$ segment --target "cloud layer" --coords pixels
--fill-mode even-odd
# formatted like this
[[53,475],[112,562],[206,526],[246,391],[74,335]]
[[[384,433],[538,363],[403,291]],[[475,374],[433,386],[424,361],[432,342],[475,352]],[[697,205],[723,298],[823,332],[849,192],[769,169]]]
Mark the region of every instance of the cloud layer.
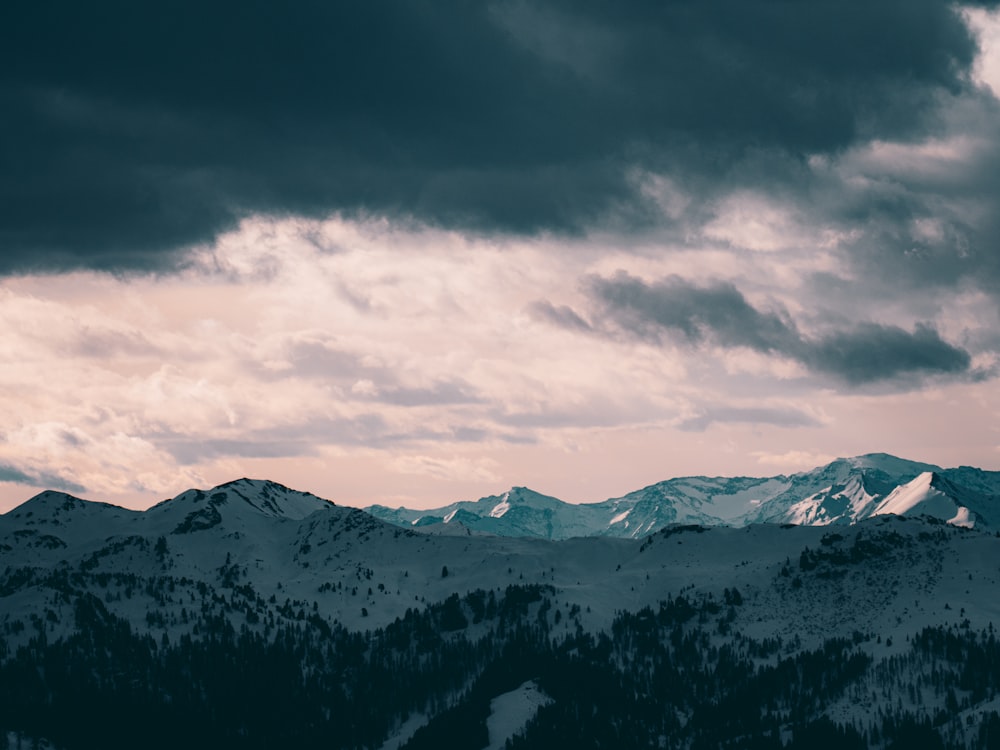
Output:
[[813,458],[887,450],[934,463],[997,464],[1000,349],[1000,14],[994,2],[957,6],[943,0],[624,2],[545,0],[255,4],[56,2],[0,6],[0,473],[0,509],[43,485],[130,503],[244,475],[266,476],[350,502],[443,504],[523,483],[573,500],[597,500],[678,474],[792,471]]
[[937,130],[945,102],[967,91],[977,43],[954,6],[941,0],[875,0],[848,4],[715,0],[696,3],[618,3],[510,0],[488,4],[446,0],[434,2],[326,3],[307,0],[277,6],[229,2],[132,4],[104,1],[93,3],[7,3],[0,12],[0,96],[7,114],[0,124],[0,271],[87,268],[118,270],[175,269],[186,261],[185,248],[210,241],[249,215],[391,215],[442,226],[490,232],[582,231],[610,220],[632,228],[660,221],[635,174],[669,173],[703,196],[732,180],[769,181],[795,178],[794,162],[813,154],[836,155],[858,143],[912,139]]
[[[960,461],[990,465],[999,406],[993,382],[976,377],[993,356],[981,296],[964,296],[933,324],[912,323],[908,306],[856,304],[857,315],[810,317],[800,303],[812,266],[789,267],[779,252],[766,252],[744,267],[740,248],[708,253],[697,282],[675,274],[690,261],[687,249],[647,256],[633,248],[611,252],[599,240],[471,240],[458,233],[380,223],[287,221],[253,220],[194,257],[183,273],[133,278],[91,273],[11,277],[0,289],[0,408],[6,416],[0,440],[0,504],[23,500],[33,487],[60,487],[95,498],[137,504],[245,475],[266,476],[350,503],[439,503],[525,484],[575,500],[597,500],[676,474],[774,472],[761,456],[855,454],[880,448],[948,464],[942,444]],[[630,262],[643,276],[606,269]],[[780,274],[800,282],[762,285]]]
[[[968,352],[944,341],[932,326],[919,323],[911,333],[895,325],[861,322],[846,330],[836,330],[811,337],[804,336],[785,312],[762,312],[750,304],[732,283],[721,282],[708,286],[695,286],[676,276],[650,284],[621,272],[612,278],[592,278],[589,283],[589,292],[601,307],[600,314],[628,334],[642,338],[658,340],[662,335],[672,335],[690,344],[716,343],[724,347],[745,347],[764,354],[788,357],[821,374],[829,375],[851,386],[924,375],[966,375],[972,361]],[[571,311],[560,313],[553,308],[547,315],[563,325],[577,328],[582,319]]]

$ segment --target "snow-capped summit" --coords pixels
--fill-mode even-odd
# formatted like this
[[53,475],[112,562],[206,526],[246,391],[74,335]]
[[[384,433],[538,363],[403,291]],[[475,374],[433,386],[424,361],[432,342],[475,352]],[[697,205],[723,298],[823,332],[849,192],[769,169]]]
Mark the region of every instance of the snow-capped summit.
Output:
[[242,478],[207,490],[193,489],[185,491],[176,497],[162,502],[150,509],[151,516],[159,520],[162,525],[170,525],[172,533],[185,533],[208,529],[223,523],[242,525],[256,523],[262,518],[300,520],[318,511],[324,511],[335,507],[333,503],[308,493],[294,490],[272,481]]
[[[821,715],[871,717],[870,694],[887,706],[898,704],[895,694],[878,689],[885,675],[906,674],[913,686],[926,685],[926,674],[946,675],[957,692],[970,662],[988,661],[987,638],[1000,614],[996,599],[998,546],[995,534],[953,526],[982,520],[997,503],[1000,474],[968,469],[935,471],[893,462],[845,459],[803,474],[766,478],[690,477],[666,481],[600,504],[574,505],[519,487],[472,503],[457,503],[436,517],[421,511],[403,528],[270,482],[242,479],[208,490],[190,490],[145,512],[128,511],[58,493],[43,493],[0,519],[0,621],[6,658],[19,676],[27,665],[66,693],[58,707],[67,707],[83,693],[61,667],[70,664],[75,675],[108,675],[112,707],[135,690],[178,688],[191,695],[189,679],[174,679],[193,656],[223,701],[237,697],[254,711],[298,704],[309,685],[320,685],[319,717],[330,704],[330,727],[347,717],[340,680],[361,698],[348,709],[368,721],[372,692],[427,683],[426,667],[465,665],[469,675],[440,672],[443,690],[491,698],[493,717],[510,723],[510,689],[534,673],[536,659],[510,659],[512,639],[537,632],[541,658],[564,653],[570,667],[587,651],[595,664],[607,664],[606,637],[613,646],[607,685],[618,680],[625,662],[639,666],[635,685],[653,684],[649,665],[661,661],[634,649],[640,642],[681,655],[699,642],[719,653],[732,646],[737,662],[700,655],[696,663],[718,663],[722,672],[697,672],[699,686],[731,683],[733,662],[749,664],[762,680],[738,683],[733,699],[744,701],[748,685],[820,684],[817,657],[829,651],[831,683],[853,674],[851,686],[788,706],[814,705]],[[975,746],[978,728],[966,718],[997,704],[996,685],[954,715],[954,731],[970,727],[964,746]],[[928,663],[934,635],[970,634],[962,649]],[[805,525],[749,523],[752,512],[773,505],[779,519],[800,512]],[[925,690],[927,725],[947,707],[945,691]],[[386,746],[401,746],[406,713],[385,722]],[[499,537],[471,527],[472,523],[520,536],[592,536],[562,541]],[[592,711],[593,681],[589,677],[569,721]],[[429,721],[451,738],[447,696]],[[695,717],[705,700],[699,695],[676,704]],[[874,516],[833,530],[814,526],[856,520],[871,508]],[[287,672],[294,682],[269,685],[260,702],[262,684]],[[647,533],[657,523],[709,519]],[[121,672],[136,654],[137,672]],[[675,672],[668,684],[683,684],[683,672]],[[429,718],[417,711],[412,731]],[[892,513],[937,515],[907,519]],[[163,674],[162,688],[146,681]]]
[[[409,529],[457,524],[477,534],[552,539],[593,536],[641,538],[671,524],[744,526],[759,523],[810,525],[853,524],[876,515],[929,515],[953,524],[1000,530],[1000,473],[969,467],[949,469],[879,453],[839,459],[806,472],[768,477],[721,477],[687,476],[667,480],[598,503],[572,504],[521,486],[473,501],[420,510],[374,506],[365,509],[372,517]],[[191,489],[142,513],[84,500],[61,492],[43,492],[0,518],[0,524],[23,523],[59,540],[68,534],[98,536],[105,533],[97,521],[76,523],[77,519],[119,517],[125,522],[167,535],[188,534],[214,529],[223,533],[266,535],[273,531],[268,521],[291,522],[339,509],[331,502],[268,480],[242,478],[207,490]]]
[[909,515],[929,514],[955,524],[1000,528],[1000,473],[965,467],[947,470],[933,464],[911,461],[883,453],[874,453],[841,459],[805,472],[764,478],[691,476],[666,480],[599,503],[569,504],[521,487],[473,502],[459,502],[443,508],[419,511],[372,506],[366,510],[381,519],[399,525],[412,526],[459,521],[471,529],[506,536],[533,536],[558,539],[579,536],[642,537],[670,524],[743,525],[758,523],[809,525],[853,524],[877,514],[895,513]]
[[762,504],[757,511],[748,515],[745,522],[771,522],[813,525],[846,524],[854,523],[870,516],[881,501],[897,487],[928,471],[941,471],[940,466],[910,461],[882,453],[874,453],[850,458],[840,458],[824,466],[789,476],[787,489]]

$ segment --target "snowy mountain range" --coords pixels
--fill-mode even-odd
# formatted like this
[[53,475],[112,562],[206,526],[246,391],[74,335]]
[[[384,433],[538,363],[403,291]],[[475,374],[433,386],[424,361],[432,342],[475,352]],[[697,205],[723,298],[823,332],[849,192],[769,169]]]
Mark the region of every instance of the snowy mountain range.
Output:
[[456,523],[475,531],[498,535],[562,539],[578,536],[642,537],[672,523],[743,526],[759,523],[810,525],[853,524],[876,515],[927,515],[956,525],[1000,529],[1000,473],[968,467],[946,469],[933,465],[910,461],[885,454],[870,454],[841,460],[798,474],[761,478],[739,477],[687,477],[670,479],[600,503],[570,504],[519,486],[502,494],[428,510],[371,506],[365,510],[376,517],[400,526],[419,527]]
[[[936,474],[919,473],[914,481],[880,492],[889,510],[832,532],[828,527],[755,524],[744,526],[672,525],[640,539],[580,536],[556,542],[527,536],[494,536],[475,531],[453,523],[400,528],[366,513],[264,480],[241,479],[209,490],[192,490],[140,512],[47,490],[0,517],[0,552],[5,570],[0,579],[0,623],[38,608],[37,592],[79,576],[100,591],[126,619],[143,626],[154,609],[163,629],[176,635],[186,630],[180,612],[191,591],[227,589],[246,586],[247,606],[258,607],[272,597],[299,603],[332,620],[353,627],[381,625],[403,616],[414,601],[439,602],[454,592],[529,582],[560,585],[589,606],[589,625],[607,625],[616,610],[645,605],[688,584],[712,589],[719,580],[751,589],[809,548],[845,544],[887,528],[914,538],[928,528],[938,537],[958,540],[980,538],[993,548],[993,533],[980,534],[924,516],[909,523],[888,514],[893,509],[950,508],[941,489]],[[724,497],[748,504],[755,491],[777,480],[673,480],[673,487],[731,487]],[[171,579],[178,591],[174,604],[140,590],[131,580]],[[519,502],[536,496],[513,493],[479,502],[511,505],[499,518],[515,512]],[[65,611],[50,622],[73,622],[70,601],[57,599],[44,606]],[[847,468],[835,463],[818,473],[854,480]],[[132,587],[138,599],[128,606],[112,594]],[[1000,623],[1000,604],[969,601],[970,610],[986,605]],[[890,580],[868,580],[860,589],[888,586]],[[559,501],[543,497],[538,504],[549,509],[561,508]],[[816,494],[804,480],[800,491]],[[564,525],[559,533],[584,527]]]
[[[715,571],[725,571],[726,579],[743,585],[754,579],[733,570],[754,559],[753,571],[765,571],[817,544],[835,524],[839,534],[860,534],[894,517],[919,516],[927,522],[991,532],[999,527],[1000,473],[964,467],[946,470],[881,454],[841,460],[805,473],[768,478],[683,478],[669,480],[603,503],[571,505],[523,488],[430,512],[350,508],[265,480],[242,479],[207,490],[190,489],[145,511],[134,511],[47,490],[0,517],[0,558],[6,571],[0,579],[0,623],[37,610],[36,592],[75,569],[88,578],[100,571],[104,586],[125,586],[129,576],[169,578],[182,588],[232,586],[244,581],[255,593],[247,608],[273,597],[305,603],[330,620],[356,627],[384,624],[404,615],[414,601],[439,602],[453,592],[528,582],[561,583],[581,592],[592,624],[607,624],[615,611],[644,604],[688,580],[710,584]],[[642,552],[653,538],[690,528],[706,533],[676,538],[697,540],[695,547],[685,546],[685,559],[657,561]],[[167,631],[183,631],[180,608],[156,600]],[[140,625],[154,606],[149,602],[123,608],[120,615]],[[73,621],[68,609],[59,620]]]
[[[997,474],[968,468],[946,470],[883,456],[865,456],[789,477],[670,480],[608,502],[577,507],[523,489],[449,509],[405,528],[270,481],[243,479],[206,490],[192,490],[140,512],[46,491],[0,517],[0,731],[57,739],[63,747],[128,746],[145,721],[163,720],[162,746],[250,746],[248,726],[279,745],[307,730],[312,739],[293,746],[441,747],[418,737],[451,736],[466,724],[452,713],[473,701],[486,714],[482,726],[506,726],[489,742],[498,747],[523,730],[541,747],[553,747],[542,729],[530,730],[536,715],[567,732],[581,716],[603,716],[620,731],[645,732],[640,747],[663,736],[714,743],[752,731],[786,739],[822,718],[861,730],[897,731],[903,721],[931,722],[960,746],[975,746],[983,717],[1000,706],[1000,652],[987,635],[1000,620],[1000,540],[994,532]],[[614,723],[614,702],[594,713],[595,688],[567,677],[587,657],[594,684],[683,685],[696,673],[697,691],[675,697],[676,724]],[[788,684],[791,660],[800,674],[819,669],[823,703],[816,703],[807,684],[775,694],[768,725],[743,726],[745,713],[705,714],[705,701],[743,700],[738,692]],[[140,689],[146,698],[136,699],[135,728],[112,711]],[[935,638],[956,638],[962,656],[937,655]],[[736,660],[751,687],[740,687],[723,655]],[[487,532],[486,519],[507,523],[510,537]],[[652,716],[663,717],[661,694],[649,693]],[[967,675],[970,662],[987,670],[980,689],[979,677]],[[609,531],[621,528],[643,538],[617,538]],[[262,710],[271,717],[263,727],[254,723]],[[76,726],[59,712],[76,711]],[[318,712],[302,719],[303,705]],[[484,747],[471,740],[453,746]]]

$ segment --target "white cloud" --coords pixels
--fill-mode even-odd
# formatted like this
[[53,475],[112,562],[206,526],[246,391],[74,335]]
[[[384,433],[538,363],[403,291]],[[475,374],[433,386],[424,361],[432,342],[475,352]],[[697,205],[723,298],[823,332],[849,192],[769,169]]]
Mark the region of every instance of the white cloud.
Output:
[[980,53],[974,65],[973,72],[974,80],[990,89],[995,97],[1000,98],[1000,10],[988,10],[984,8],[964,8],[962,12],[967,22],[979,40],[980,46]]
[[[742,192],[727,196],[717,205],[713,219],[703,227],[704,236],[709,239],[755,251],[767,252],[788,249],[801,245],[806,230],[801,219],[787,206],[778,204],[756,193]],[[810,230],[810,240],[817,232],[813,226]]]
[[[591,315],[581,279],[622,269],[652,281],[674,273],[698,283],[731,281],[756,305],[806,318],[819,309],[807,281],[817,273],[843,270],[836,239],[809,236],[799,211],[741,192],[735,211],[761,207],[763,232],[742,240],[730,223],[731,247],[697,236],[688,246],[617,243],[606,237],[489,240],[383,221],[253,219],[202,252],[193,265],[178,275],[120,278],[95,274],[8,278],[0,283],[0,413],[5,414],[0,462],[36,476],[60,476],[84,486],[95,498],[135,504],[162,498],[188,487],[256,473],[360,505],[395,496],[417,504],[489,494],[512,484],[529,484],[573,500],[598,500],[677,474],[749,472],[760,466],[795,465],[848,451],[854,433],[897,415],[895,403],[862,402],[819,389],[796,362],[742,349],[705,350],[622,340],[563,327],[532,313],[540,300]],[[973,340],[994,324],[980,317],[989,298],[971,295],[939,318],[951,341]],[[980,439],[999,410],[994,398],[988,397],[965,432]],[[887,295],[878,309],[907,326],[910,303]],[[0,498],[0,508],[25,499],[28,489],[16,487]],[[666,181],[656,188],[683,213],[683,200]],[[873,450],[894,450],[893,430],[886,430]],[[789,442],[812,445],[810,452],[789,453]],[[866,314],[865,307],[848,303],[842,314]]]

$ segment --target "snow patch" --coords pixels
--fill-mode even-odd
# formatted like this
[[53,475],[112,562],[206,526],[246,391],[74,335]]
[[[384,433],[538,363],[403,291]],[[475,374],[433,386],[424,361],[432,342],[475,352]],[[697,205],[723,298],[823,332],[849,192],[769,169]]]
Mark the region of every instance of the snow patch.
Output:
[[443,523],[449,523],[454,518],[458,511],[457,507],[456,509],[452,511],[445,515],[443,519]]
[[490,511],[489,516],[493,518],[500,518],[510,510],[509,496],[510,492],[509,491],[504,493],[500,502]]
[[860,475],[855,475],[850,478],[840,495],[848,499],[852,511],[855,517],[860,517],[862,513],[872,505],[876,498],[868,492]]
[[821,525],[817,523],[818,511],[823,498],[832,488],[832,486],[827,486],[819,491],[801,500],[790,507],[787,514],[787,521],[799,525]]
[[609,525],[613,525],[621,522],[625,520],[631,512],[631,508],[615,516],[610,520]]
[[514,690],[495,697],[491,702],[491,713],[487,720],[487,726],[489,737],[489,744],[486,750],[503,750],[508,739],[522,731],[542,706],[548,705],[553,700],[543,692],[535,681],[527,681]]
[[963,506],[958,506],[956,515],[947,521],[949,524],[966,528],[974,528],[975,522],[969,509]]

